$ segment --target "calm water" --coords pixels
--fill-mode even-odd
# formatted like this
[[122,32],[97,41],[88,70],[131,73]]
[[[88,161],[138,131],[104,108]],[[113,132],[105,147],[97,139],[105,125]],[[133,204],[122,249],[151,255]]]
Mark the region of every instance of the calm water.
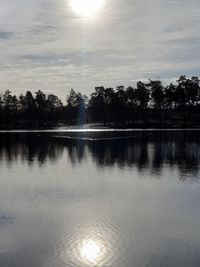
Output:
[[175,132],[154,132],[150,132],[68,133],[0,133],[0,267],[98,267],[111,266],[115,267],[164,266],[200,266],[200,132]]

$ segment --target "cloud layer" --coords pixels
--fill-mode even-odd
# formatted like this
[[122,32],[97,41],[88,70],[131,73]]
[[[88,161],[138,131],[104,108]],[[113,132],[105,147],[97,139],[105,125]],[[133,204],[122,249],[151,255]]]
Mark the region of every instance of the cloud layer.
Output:
[[173,80],[181,74],[192,75],[198,75],[200,67],[199,63],[200,47],[200,18],[199,14],[200,4],[199,0],[151,0],[105,0],[105,4],[103,9],[96,18],[87,20],[77,17],[71,9],[68,0],[0,0],[0,54],[1,58],[0,65],[0,86],[1,90],[8,89],[17,94],[26,90],[32,90],[43,89],[46,93],[52,92],[63,98],[72,87],[89,95],[95,85],[114,86],[121,84],[134,85],[135,80],[151,78],[159,78],[163,80]]

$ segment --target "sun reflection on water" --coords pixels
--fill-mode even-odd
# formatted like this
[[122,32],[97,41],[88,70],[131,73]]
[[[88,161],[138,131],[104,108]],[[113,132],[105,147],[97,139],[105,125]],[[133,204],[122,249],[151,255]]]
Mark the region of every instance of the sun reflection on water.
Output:
[[70,242],[68,245],[67,254],[65,258],[69,256],[69,260],[76,266],[99,267],[105,266],[105,264],[110,264],[113,260],[114,254],[114,250],[116,250],[117,239],[116,238],[117,234],[113,232],[113,230],[106,227],[102,227],[92,228],[88,227],[90,228],[80,229],[70,237]]
[[105,245],[96,241],[96,240],[89,239],[87,240],[83,240],[81,247],[79,252],[81,257],[85,264],[86,263],[87,263],[91,265],[96,265],[102,260],[103,260],[106,254],[106,249]]

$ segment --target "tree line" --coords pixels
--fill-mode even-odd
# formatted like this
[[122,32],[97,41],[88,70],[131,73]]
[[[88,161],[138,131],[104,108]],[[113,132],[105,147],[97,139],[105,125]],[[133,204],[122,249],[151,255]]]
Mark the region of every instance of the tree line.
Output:
[[138,81],[135,87],[130,87],[119,86],[115,89],[101,86],[95,88],[94,92],[88,97],[72,89],[66,99],[66,103],[64,103],[54,94],[46,94],[39,89],[34,95],[30,90],[18,97],[7,90],[0,96],[0,128],[40,127],[51,126],[61,123],[71,125],[90,123],[99,123],[107,125],[127,127],[195,127],[200,125],[200,81],[198,77],[187,78],[186,76],[180,76],[176,83],[171,83],[165,87],[160,80],[150,80],[147,82]]

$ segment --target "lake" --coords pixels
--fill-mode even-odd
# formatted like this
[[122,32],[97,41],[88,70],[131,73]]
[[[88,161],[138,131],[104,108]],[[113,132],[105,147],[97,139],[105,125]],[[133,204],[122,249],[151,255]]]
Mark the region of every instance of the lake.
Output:
[[200,266],[200,131],[122,131],[79,131],[1,132],[0,137],[0,267],[6,267],[109,267],[147,267]]

